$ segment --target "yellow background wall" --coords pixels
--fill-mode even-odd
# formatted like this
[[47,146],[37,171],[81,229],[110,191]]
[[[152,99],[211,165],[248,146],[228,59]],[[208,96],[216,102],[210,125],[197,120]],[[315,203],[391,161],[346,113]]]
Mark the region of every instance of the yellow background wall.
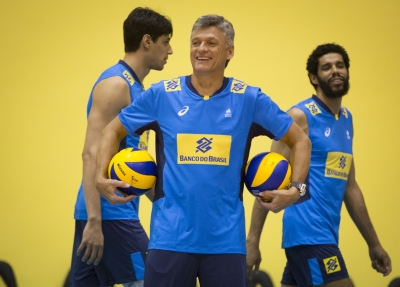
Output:
[[[0,259],[10,262],[14,268],[20,286],[61,286],[70,264],[74,224],[73,210],[81,173],[81,155],[86,124],[85,112],[88,95],[94,82],[102,71],[123,57],[122,22],[135,6],[148,6],[170,17],[174,24],[173,52],[163,72],[151,72],[145,81],[145,86],[160,80],[191,73],[189,58],[189,37],[192,24],[201,15],[215,13],[223,15],[232,22],[236,30],[235,55],[226,71],[226,76],[233,76],[249,84],[259,86],[284,109],[314,92],[305,72],[305,63],[308,56],[319,43],[337,42],[347,49],[351,59],[351,89],[344,101],[355,117],[355,157],[357,161],[357,177],[365,196],[373,222],[383,245],[392,257],[394,271],[386,279],[371,269],[366,245],[344,209],[340,235],[340,246],[346,260],[348,269],[356,286],[387,286],[390,280],[399,275],[400,252],[397,244],[399,235],[398,211],[400,202],[398,174],[399,150],[399,52],[400,2],[396,0],[367,1],[327,0],[241,1],[214,0],[192,1],[125,1],[51,1],[47,0],[27,1],[1,1],[0,5],[0,179],[1,185],[0,208]],[[269,273],[277,287],[285,261],[284,253],[280,248],[282,214],[270,214],[262,239],[263,243],[261,268]],[[140,213],[144,226],[148,230],[151,204],[144,198]],[[270,140],[260,138],[254,141],[251,155],[269,149]],[[253,199],[246,191],[244,198],[248,227]]]

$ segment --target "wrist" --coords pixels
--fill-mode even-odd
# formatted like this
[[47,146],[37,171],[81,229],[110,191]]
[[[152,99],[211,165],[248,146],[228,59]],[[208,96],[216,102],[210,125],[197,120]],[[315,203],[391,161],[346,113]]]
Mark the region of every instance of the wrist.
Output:
[[306,192],[306,184],[305,184],[301,182],[291,182],[289,185],[289,189],[291,188],[295,188],[298,192],[300,196],[304,196]]

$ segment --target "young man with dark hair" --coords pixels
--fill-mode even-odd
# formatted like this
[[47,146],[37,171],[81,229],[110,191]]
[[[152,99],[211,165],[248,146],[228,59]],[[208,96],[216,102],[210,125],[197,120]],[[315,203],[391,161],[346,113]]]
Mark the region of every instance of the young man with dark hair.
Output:
[[[172,52],[170,41],[173,31],[171,21],[164,16],[148,8],[136,8],[130,14],[123,24],[125,49],[125,57],[115,65],[104,71],[96,82],[90,95],[87,110],[88,122],[84,147],[82,155],[83,163],[83,179],[79,190],[75,208],[75,235],[71,271],[71,286],[94,287],[121,284],[125,287],[130,286],[143,286],[144,264],[148,246],[148,238],[139,220],[138,213],[139,198],[131,202],[124,204],[112,205],[100,196],[95,186],[96,155],[103,129],[122,109],[130,104],[144,91],[143,80],[151,70],[162,70]],[[147,150],[148,132],[141,135],[135,134],[127,135],[121,142],[119,149],[134,147]],[[148,197],[152,199],[153,194],[149,192]]]

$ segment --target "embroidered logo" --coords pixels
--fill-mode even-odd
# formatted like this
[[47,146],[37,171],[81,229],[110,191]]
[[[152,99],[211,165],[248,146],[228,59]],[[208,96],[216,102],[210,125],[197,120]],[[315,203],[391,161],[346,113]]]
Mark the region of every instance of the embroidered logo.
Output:
[[227,118],[231,118],[232,117],[232,113],[230,109],[231,108],[228,108],[225,113],[225,117]]
[[312,115],[314,116],[320,113],[322,113],[321,111],[315,103],[315,102],[311,101],[313,102],[311,102],[307,104],[305,104],[305,107],[307,107]]
[[188,112],[189,108],[189,106],[184,106],[178,113],[179,116],[183,116],[184,115]]
[[248,85],[240,81],[234,79],[232,82],[231,89],[229,90],[233,93],[245,94],[244,93]]
[[328,258],[323,259],[324,264],[326,271],[327,275],[328,274],[341,271],[341,269],[337,256],[333,256]]
[[327,128],[326,128],[325,132],[325,136],[328,137],[330,136],[331,129],[329,127]]
[[164,87],[166,92],[169,92],[181,90],[180,80],[179,78],[175,78],[167,81],[164,81]]
[[133,77],[132,76],[128,71],[124,70],[123,75],[128,81],[130,83],[131,87],[134,83],[135,82]]

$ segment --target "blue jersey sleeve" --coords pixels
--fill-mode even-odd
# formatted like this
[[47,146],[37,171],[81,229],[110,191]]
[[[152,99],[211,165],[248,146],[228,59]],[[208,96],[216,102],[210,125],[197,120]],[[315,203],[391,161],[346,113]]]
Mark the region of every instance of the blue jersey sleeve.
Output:
[[278,105],[268,96],[259,90],[256,100],[255,110],[254,115],[254,122],[258,124],[271,133],[275,136],[273,139],[278,140],[282,138],[286,133],[290,127],[293,121],[287,113],[280,109]]
[[133,103],[122,110],[119,115],[119,119],[125,128],[130,134],[135,133],[141,134],[143,131],[147,130],[149,125],[156,121],[156,115],[155,104],[156,98],[155,93],[153,88],[149,88],[147,91],[143,92],[140,96],[135,99]]

